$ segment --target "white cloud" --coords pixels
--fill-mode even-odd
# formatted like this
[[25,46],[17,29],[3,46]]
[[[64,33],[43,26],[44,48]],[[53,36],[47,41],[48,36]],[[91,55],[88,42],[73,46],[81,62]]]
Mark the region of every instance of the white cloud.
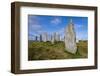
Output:
[[61,23],[61,19],[59,18],[55,18],[51,20],[51,23],[56,25],[60,23]]
[[31,16],[30,14],[29,19],[29,25],[28,26],[29,32],[33,32],[38,33],[42,30],[42,26],[39,22],[39,18],[36,16]]
[[33,16],[29,15],[29,19],[28,20],[30,21],[27,21],[31,24],[37,24],[38,22],[38,18],[39,17],[35,16],[31,15]]
[[31,25],[30,29],[31,28],[35,31],[41,30],[42,29],[41,25],[35,24]]

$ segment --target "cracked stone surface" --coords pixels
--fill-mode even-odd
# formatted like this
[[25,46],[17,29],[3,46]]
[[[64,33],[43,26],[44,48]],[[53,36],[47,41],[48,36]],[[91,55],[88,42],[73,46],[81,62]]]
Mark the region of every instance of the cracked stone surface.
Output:
[[76,36],[74,28],[74,25],[71,19],[68,25],[65,29],[65,47],[66,51],[67,51],[71,53],[75,54],[77,50],[76,40]]

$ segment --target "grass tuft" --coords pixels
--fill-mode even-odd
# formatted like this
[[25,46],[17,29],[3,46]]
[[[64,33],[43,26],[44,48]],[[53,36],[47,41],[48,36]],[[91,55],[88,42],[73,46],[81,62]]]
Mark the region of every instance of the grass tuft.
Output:
[[29,41],[28,48],[28,60],[44,60],[59,59],[70,59],[83,58],[87,58],[88,52],[87,42],[81,42],[77,43],[77,52],[74,54],[72,54],[66,51],[65,48],[64,42],[60,41],[59,42],[55,42],[55,44],[51,44],[51,42],[47,41],[49,42],[39,42]]

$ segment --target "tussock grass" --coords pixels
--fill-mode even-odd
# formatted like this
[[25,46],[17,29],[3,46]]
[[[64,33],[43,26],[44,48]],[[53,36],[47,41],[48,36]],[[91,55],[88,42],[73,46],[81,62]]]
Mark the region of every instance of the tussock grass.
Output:
[[51,44],[51,42],[47,41],[49,42],[39,42],[29,41],[28,48],[28,60],[44,60],[59,59],[70,59],[83,58],[87,58],[88,53],[87,42],[81,42],[77,43],[77,47],[78,47],[76,54],[72,54],[66,51],[65,48],[64,42],[58,41],[60,42],[55,42],[55,44]]

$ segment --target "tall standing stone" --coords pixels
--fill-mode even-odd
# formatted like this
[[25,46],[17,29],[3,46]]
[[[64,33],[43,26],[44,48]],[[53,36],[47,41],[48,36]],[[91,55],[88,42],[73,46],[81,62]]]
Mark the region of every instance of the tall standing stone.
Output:
[[57,37],[57,41],[60,41],[60,34],[58,32]]
[[55,32],[53,33],[54,41],[56,41],[57,37],[57,33]]
[[42,35],[40,34],[39,40],[41,43],[42,39]]
[[54,35],[55,34],[51,35],[51,43],[54,44],[55,38],[54,40]]
[[60,41],[60,34],[59,34],[56,32],[54,32],[54,41]]
[[64,43],[65,39],[65,37],[64,35],[61,39],[61,41],[63,41]]
[[76,54],[77,49],[76,40],[76,36],[74,28],[74,25],[71,19],[70,22],[66,28],[65,29],[65,49],[69,52],[74,54],[75,52]]
[[60,34],[59,34],[56,32],[54,32],[52,36],[51,34],[51,42],[53,45],[56,41],[60,41]]
[[36,36],[35,39],[35,41],[38,41],[38,36]]
[[42,34],[42,38],[43,42],[49,41],[48,40],[48,36],[47,32],[45,32]]

